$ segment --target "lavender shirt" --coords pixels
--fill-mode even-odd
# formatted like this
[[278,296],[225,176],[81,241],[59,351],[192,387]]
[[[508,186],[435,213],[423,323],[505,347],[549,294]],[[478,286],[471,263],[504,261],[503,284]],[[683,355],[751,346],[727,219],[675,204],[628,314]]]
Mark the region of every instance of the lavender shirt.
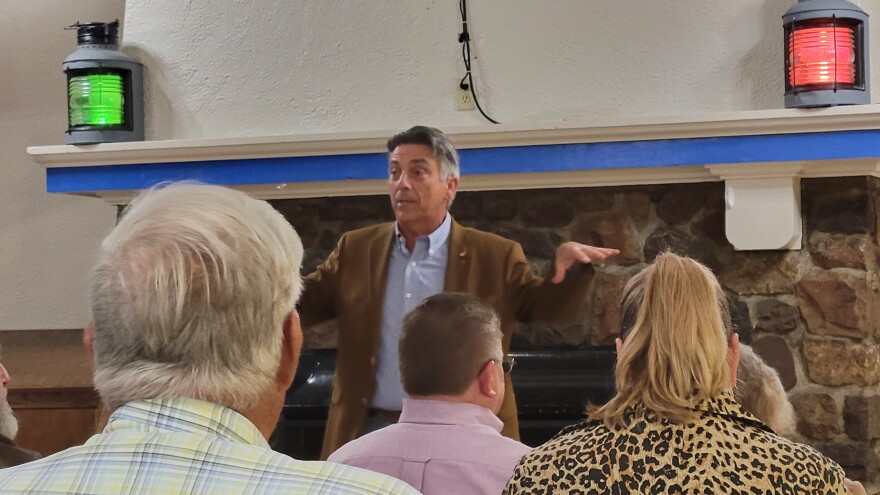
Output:
[[345,445],[330,456],[329,461],[366,469],[401,479],[426,495],[469,494],[500,494],[511,476],[515,466],[530,447],[500,435],[503,423],[489,410],[474,404],[431,400],[405,399],[399,423],[369,434]]

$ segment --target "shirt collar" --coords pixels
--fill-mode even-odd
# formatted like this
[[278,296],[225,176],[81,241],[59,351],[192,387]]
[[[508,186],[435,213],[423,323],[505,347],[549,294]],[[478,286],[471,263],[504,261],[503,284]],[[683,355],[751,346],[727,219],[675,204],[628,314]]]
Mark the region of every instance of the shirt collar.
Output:
[[499,433],[503,427],[503,422],[490,410],[472,403],[410,398],[404,400],[399,423],[461,425],[479,425],[488,426]]
[[[774,433],[772,429],[745,409],[736,400],[732,390],[725,390],[717,396],[701,401],[691,408],[695,412],[701,416],[709,416],[722,417],[738,423],[744,423]],[[655,413],[642,409],[641,413],[637,413],[635,408],[629,408],[627,414],[630,419],[636,414],[642,414],[650,422],[661,421],[667,421],[659,419]],[[592,427],[602,423],[601,419],[594,419],[564,428],[557,436],[573,429],[581,428],[585,426]]]
[[103,433],[112,433],[129,429],[159,429],[185,433],[191,433],[217,436],[238,442],[268,448],[268,443],[258,429],[246,418],[234,410],[209,402],[183,397],[171,397],[131,401],[115,410],[109,419]]
[[698,412],[703,412],[712,415],[725,417],[732,420],[751,423],[760,428],[772,431],[771,429],[744,408],[740,403],[736,401],[733,390],[726,390],[717,396],[700,401],[693,409]]
[[[700,416],[707,416],[722,417],[732,421],[743,423],[748,423],[756,427],[773,432],[771,429],[745,409],[736,400],[732,390],[725,390],[716,396],[698,401],[691,409]],[[648,411],[643,411],[642,414],[654,421],[656,417],[655,413]]]
[[[443,246],[448,239],[451,229],[451,225],[452,219],[451,214],[447,213],[443,221],[437,229],[427,236],[420,236],[419,239],[428,238],[428,245],[429,255],[437,254],[439,248]],[[400,248],[406,252],[405,243],[405,239],[401,233],[397,222],[394,222],[394,229],[395,237]]]

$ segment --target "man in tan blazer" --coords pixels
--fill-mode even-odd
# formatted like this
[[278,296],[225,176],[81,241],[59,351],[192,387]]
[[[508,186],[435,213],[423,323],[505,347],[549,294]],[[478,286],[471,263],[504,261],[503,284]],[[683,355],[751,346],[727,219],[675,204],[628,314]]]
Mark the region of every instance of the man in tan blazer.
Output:
[[[519,244],[496,235],[458,225],[448,213],[460,179],[458,153],[445,135],[435,128],[416,126],[389,139],[389,192],[396,221],[345,233],[327,260],[307,278],[299,309],[304,327],[336,318],[339,330],[337,364],[322,453],[322,459],[347,442],[377,427],[397,420],[403,397],[397,362],[397,341],[403,316],[425,298],[443,291],[468,292],[488,302],[500,315],[504,349],[507,353],[516,321],[561,321],[575,317],[595,272],[587,264],[618,254],[617,250],[567,242],[558,247],[552,271],[543,278],[533,273]],[[518,440],[518,426],[514,394],[507,376],[507,393],[499,415],[504,424],[503,434]]]

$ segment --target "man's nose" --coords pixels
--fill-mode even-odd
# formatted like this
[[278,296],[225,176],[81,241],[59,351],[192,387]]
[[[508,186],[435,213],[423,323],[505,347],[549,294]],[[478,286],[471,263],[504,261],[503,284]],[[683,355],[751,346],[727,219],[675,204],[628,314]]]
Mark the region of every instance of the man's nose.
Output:
[[0,381],[4,385],[8,384],[11,380],[11,378],[6,369],[1,363],[0,365]]
[[408,174],[404,173],[399,176],[398,185],[401,188],[406,189],[410,189],[411,185]]

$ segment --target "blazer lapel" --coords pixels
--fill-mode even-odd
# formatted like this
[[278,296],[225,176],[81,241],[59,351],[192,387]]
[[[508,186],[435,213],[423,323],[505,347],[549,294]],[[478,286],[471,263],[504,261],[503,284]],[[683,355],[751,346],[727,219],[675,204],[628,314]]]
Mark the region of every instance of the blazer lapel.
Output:
[[472,258],[469,244],[466,239],[465,232],[466,229],[453,220],[451,223],[451,229],[449,241],[449,247],[445,277],[444,290],[448,292],[461,292],[466,290],[468,267]]
[[378,227],[374,236],[370,239],[368,249],[368,258],[369,266],[374,270],[368,270],[369,275],[369,289],[368,300],[377,302],[370,306],[375,309],[377,334],[380,322],[387,281],[390,253],[394,235],[393,223],[388,223]]

